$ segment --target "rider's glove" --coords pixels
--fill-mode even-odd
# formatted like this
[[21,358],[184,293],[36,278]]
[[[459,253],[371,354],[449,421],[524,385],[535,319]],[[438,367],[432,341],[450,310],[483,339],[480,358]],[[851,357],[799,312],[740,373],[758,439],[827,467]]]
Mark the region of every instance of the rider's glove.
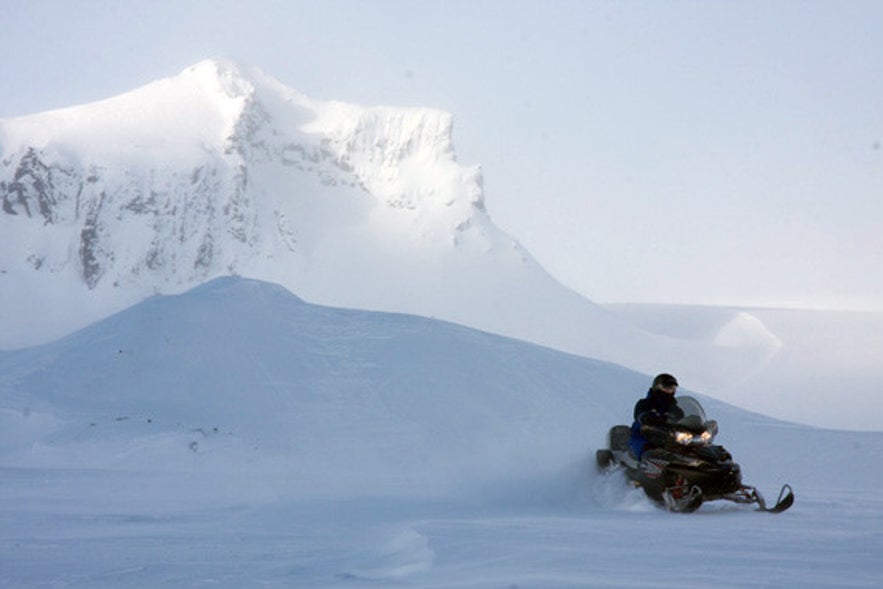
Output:
[[645,425],[659,425],[665,422],[664,418],[655,410],[650,410],[642,416],[641,422]]

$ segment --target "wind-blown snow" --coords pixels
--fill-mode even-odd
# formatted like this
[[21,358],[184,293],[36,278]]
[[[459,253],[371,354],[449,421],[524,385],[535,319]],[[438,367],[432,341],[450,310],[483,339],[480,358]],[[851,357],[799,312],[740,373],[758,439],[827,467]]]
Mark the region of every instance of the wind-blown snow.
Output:
[[776,421],[702,397],[707,411],[721,423],[719,439],[740,461],[746,479],[771,496],[783,481],[794,485],[798,503],[779,517],[710,503],[691,516],[663,513],[626,484],[621,474],[598,476],[590,459],[611,425],[629,420],[634,401],[647,389],[646,376],[608,364],[426,318],[312,306],[276,285],[227,277],[177,296],[158,296],[58,341],[0,355],[0,585],[12,587],[377,587],[600,587],[715,586],[876,587],[882,573],[879,490],[883,434],[820,430]]

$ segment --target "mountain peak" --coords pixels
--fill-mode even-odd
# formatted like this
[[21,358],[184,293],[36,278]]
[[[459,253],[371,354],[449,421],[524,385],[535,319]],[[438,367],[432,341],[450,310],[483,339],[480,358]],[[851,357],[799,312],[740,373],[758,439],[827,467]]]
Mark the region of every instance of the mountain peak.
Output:
[[30,148],[63,153],[89,165],[132,167],[133,163],[146,166],[197,160],[204,156],[204,147],[222,144],[230,134],[254,93],[254,86],[242,68],[230,60],[208,60],[187,69],[178,76],[158,80],[128,92],[96,102],[0,121],[0,155],[7,159],[12,153]]
[[[256,69],[229,59],[207,59],[169,77],[106,100],[0,122],[0,218],[6,239],[17,246],[0,251],[0,289],[21,290],[22,285],[75,277],[90,291],[105,290],[109,299],[133,300],[120,292],[177,292],[219,275],[237,274],[274,280],[321,301],[327,293],[352,290],[349,266],[397,281],[408,280],[391,260],[404,256],[399,265],[414,269],[411,280],[436,271],[423,263],[454,246],[526,260],[529,256],[492,225],[484,212],[480,168],[457,165],[451,139],[452,115],[430,108],[369,107],[312,100]],[[394,309],[373,297],[361,306]],[[382,300],[385,287],[371,290]]]
[[206,59],[185,68],[180,75],[185,76],[229,78],[243,78],[247,77],[246,72],[252,68],[232,59],[224,57],[215,57]]
[[229,59],[216,58],[204,60],[185,69],[176,77],[170,79],[171,81],[188,82],[200,85],[209,93],[215,92],[225,99],[248,99],[252,97],[255,91],[254,74],[249,72],[249,68]]
[[269,77],[258,69],[238,62],[228,58],[210,58],[185,68],[178,76],[168,79],[174,83],[190,84],[202,87],[209,94],[215,94],[222,99],[243,99],[247,100],[253,98],[258,85],[268,83]]

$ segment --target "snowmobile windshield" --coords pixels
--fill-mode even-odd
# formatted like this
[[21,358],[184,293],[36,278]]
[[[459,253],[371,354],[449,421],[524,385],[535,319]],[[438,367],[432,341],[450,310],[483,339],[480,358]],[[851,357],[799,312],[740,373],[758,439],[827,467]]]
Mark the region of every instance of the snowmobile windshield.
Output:
[[686,425],[692,428],[705,426],[706,420],[706,415],[700,403],[694,398],[687,396],[682,396],[677,399],[678,408],[683,412],[683,416],[676,416],[669,422],[675,425]]

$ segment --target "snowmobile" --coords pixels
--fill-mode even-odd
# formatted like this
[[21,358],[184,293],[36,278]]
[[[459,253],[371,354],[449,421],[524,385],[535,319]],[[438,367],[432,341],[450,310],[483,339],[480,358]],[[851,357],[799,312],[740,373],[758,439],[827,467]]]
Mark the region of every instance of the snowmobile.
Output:
[[633,485],[643,488],[647,496],[670,511],[685,513],[693,512],[707,501],[722,499],[739,504],[754,504],[758,510],[773,513],[780,513],[792,506],[795,497],[789,484],[783,485],[775,505],[769,506],[756,488],[742,484],[741,470],[728,451],[721,446],[713,444],[718,428],[716,421],[707,419],[704,410],[697,400],[688,396],[680,396],[677,403],[683,414],[670,417],[663,425],[642,425],[642,433],[653,448],[644,452],[639,461],[629,449],[630,426],[616,425],[608,432],[608,447],[596,451],[597,466],[603,471],[622,468]]

